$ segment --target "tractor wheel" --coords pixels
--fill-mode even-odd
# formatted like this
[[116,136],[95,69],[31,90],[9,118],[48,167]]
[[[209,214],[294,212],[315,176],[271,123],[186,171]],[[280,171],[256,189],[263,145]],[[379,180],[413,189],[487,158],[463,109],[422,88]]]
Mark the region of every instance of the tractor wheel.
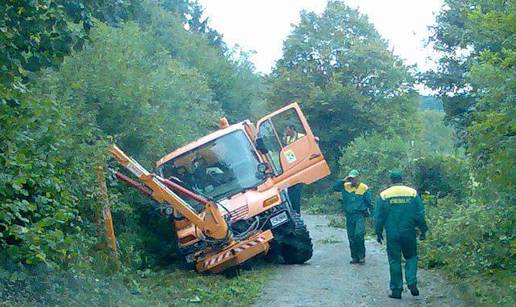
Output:
[[313,254],[313,248],[310,236],[306,226],[300,215],[295,212],[291,212],[292,220],[288,228],[283,230],[287,230],[281,234],[279,243],[280,245],[281,256],[286,264],[302,264],[309,260]]

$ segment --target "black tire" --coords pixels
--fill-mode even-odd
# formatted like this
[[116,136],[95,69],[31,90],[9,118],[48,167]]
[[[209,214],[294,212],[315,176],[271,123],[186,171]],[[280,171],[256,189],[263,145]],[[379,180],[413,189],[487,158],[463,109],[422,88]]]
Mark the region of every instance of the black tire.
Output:
[[270,246],[270,248],[267,254],[265,255],[264,256],[264,260],[271,263],[281,263],[281,246],[279,242],[279,239],[277,238],[278,234],[274,232],[274,239],[269,242]]
[[291,212],[291,222],[283,227],[280,228],[280,232],[277,237],[282,258],[286,264],[301,264],[311,259],[313,252],[313,248],[312,241],[306,226],[300,215],[295,212]]

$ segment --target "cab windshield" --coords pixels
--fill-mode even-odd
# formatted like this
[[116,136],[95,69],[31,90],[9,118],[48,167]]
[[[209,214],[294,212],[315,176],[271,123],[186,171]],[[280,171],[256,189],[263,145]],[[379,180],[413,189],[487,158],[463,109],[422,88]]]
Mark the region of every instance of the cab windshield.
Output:
[[167,162],[161,166],[160,171],[163,177],[177,182],[189,189],[217,200],[227,197],[256,186],[264,181],[257,176],[257,166],[259,161],[254,148],[251,143],[242,130],[238,130],[210,142]]

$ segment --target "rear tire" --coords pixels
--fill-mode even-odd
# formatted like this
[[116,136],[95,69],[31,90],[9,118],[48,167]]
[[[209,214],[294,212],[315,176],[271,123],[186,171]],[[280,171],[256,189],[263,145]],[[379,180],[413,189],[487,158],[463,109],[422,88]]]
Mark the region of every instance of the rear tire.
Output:
[[277,238],[282,258],[286,264],[301,264],[311,259],[313,252],[313,245],[307,228],[299,213],[291,212],[291,222],[278,230]]

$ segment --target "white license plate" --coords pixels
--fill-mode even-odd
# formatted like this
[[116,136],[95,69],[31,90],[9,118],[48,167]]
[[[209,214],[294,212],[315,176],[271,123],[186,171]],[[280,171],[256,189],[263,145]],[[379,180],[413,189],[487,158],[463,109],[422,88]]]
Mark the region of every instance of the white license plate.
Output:
[[288,217],[286,212],[283,212],[275,216],[270,219],[272,227],[274,227],[283,223],[288,220]]

